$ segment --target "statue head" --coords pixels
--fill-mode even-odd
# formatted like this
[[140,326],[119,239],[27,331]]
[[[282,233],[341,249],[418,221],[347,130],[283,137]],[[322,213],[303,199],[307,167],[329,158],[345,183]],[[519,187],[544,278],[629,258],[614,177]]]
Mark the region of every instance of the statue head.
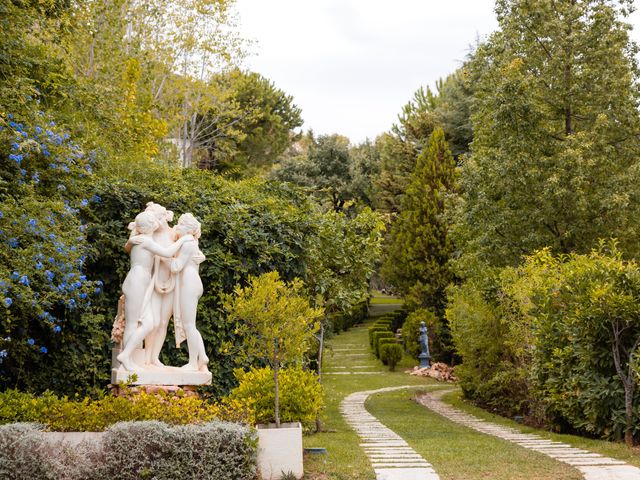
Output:
[[159,223],[155,215],[152,213],[145,211],[137,215],[134,222],[131,222],[128,227],[131,231],[131,235],[146,234],[151,234],[159,227]]
[[196,239],[200,238],[201,234],[201,225],[194,216],[190,213],[186,213],[181,215],[178,221],[178,224],[176,228],[176,231],[179,237],[181,237],[188,234],[193,235]]
[[168,210],[163,206],[159,204],[152,202],[148,202],[146,207],[145,212],[150,212],[154,214],[161,225],[166,225],[173,220],[174,216],[173,211]]

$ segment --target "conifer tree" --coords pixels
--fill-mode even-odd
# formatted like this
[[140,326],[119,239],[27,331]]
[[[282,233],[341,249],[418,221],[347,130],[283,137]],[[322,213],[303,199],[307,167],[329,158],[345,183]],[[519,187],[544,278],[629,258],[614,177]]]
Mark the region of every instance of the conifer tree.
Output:
[[399,289],[413,307],[425,307],[441,314],[445,301],[444,290],[453,278],[448,263],[452,249],[448,233],[448,224],[444,215],[446,195],[455,190],[455,162],[446,142],[443,130],[437,127],[431,135],[427,146],[418,158],[415,170],[411,174],[400,212],[391,232],[387,255],[383,269],[383,276],[391,283]]

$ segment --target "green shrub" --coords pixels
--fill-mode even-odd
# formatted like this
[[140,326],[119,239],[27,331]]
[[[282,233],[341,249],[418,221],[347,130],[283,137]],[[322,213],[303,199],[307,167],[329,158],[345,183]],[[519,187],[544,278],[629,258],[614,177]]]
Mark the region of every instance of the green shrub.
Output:
[[398,343],[395,337],[393,338],[380,338],[378,341],[378,351],[380,354],[379,359],[380,357],[380,359],[384,365],[387,365],[386,360],[383,358],[382,353],[382,346],[386,344],[394,343]]
[[105,478],[117,478],[123,480],[193,478],[224,480],[249,480],[256,477],[256,451],[257,443],[254,431],[241,425],[218,422],[207,423],[202,425],[170,426],[159,421],[118,423],[107,430],[97,440],[72,446],[55,446],[56,455],[51,455],[52,447],[39,426],[31,424],[13,424],[0,426],[0,478],[10,478],[16,480],[40,479],[45,480],[101,480]]
[[375,355],[379,358],[379,354],[378,343],[381,338],[394,338],[395,336],[392,332],[388,331],[383,331],[381,332],[374,332],[374,341],[373,350]]
[[378,332],[386,332],[390,330],[387,327],[378,325],[378,326],[374,325],[374,326],[368,328],[369,340],[370,345],[373,350],[374,340],[374,334]]
[[175,395],[171,396],[163,393],[153,394],[142,392],[120,397],[109,396],[96,400],[88,398],[76,399],[60,398],[49,392],[37,397],[32,394],[9,390],[0,394],[0,423],[31,422],[42,424],[54,431],[101,431],[118,422],[127,421],[157,420],[172,424],[204,423],[217,419],[227,419],[240,420],[247,416],[246,412],[238,410],[232,412],[228,406],[221,406],[198,398]]
[[394,371],[396,366],[402,358],[403,354],[403,350],[401,345],[394,342],[395,343],[385,343],[380,346],[380,357],[384,364],[389,366],[390,370]]
[[[314,372],[304,370],[299,367],[291,367],[280,370],[280,416],[282,422],[300,422],[306,426],[311,426],[324,406],[324,393],[317,376]],[[252,369],[248,373],[237,369],[236,376],[239,384],[224,402],[232,411],[248,411],[250,423],[272,423],[275,417],[274,406],[274,384],[273,371],[269,368]]]

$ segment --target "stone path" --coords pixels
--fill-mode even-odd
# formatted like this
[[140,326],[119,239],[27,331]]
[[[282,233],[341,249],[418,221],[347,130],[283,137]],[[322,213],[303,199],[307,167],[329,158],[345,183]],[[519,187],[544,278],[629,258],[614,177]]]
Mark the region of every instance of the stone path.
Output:
[[421,404],[450,420],[485,434],[491,435],[543,454],[577,468],[583,475],[586,480],[640,480],[640,469],[634,466],[629,465],[622,461],[584,450],[576,448],[564,443],[549,440],[534,434],[525,434],[515,429],[485,421],[470,414],[464,412],[442,402],[441,396],[451,390],[441,390],[423,394],[417,399]]
[[393,391],[413,387],[407,386],[382,388],[375,390],[356,392],[346,397],[341,404],[341,410],[348,424],[356,431],[363,441],[361,445],[370,460],[376,475],[376,480],[439,480],[439,477],[430,464],[417,453],[399,436],[381,423],[365,409],[364,405],[368,396],[377,393]]

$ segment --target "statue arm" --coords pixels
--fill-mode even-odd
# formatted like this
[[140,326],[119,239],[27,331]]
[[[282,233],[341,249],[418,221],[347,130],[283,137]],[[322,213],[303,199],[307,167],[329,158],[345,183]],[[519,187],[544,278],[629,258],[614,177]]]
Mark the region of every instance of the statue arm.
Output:
[[148,250],[152,253],[159,256],[169,258],[173,256],[180,248],[185,241],[194,240],[192,236],[188,235],[181,238],[170,246],[168,247],[163,247],[151,239],[147,238],[142,245]]
[[193,255],[193,246],[195,246],[195,242],[190,242],[181,249],[177,257],[171,261],[171,273],[178,273],[182,271],[186,264]]

